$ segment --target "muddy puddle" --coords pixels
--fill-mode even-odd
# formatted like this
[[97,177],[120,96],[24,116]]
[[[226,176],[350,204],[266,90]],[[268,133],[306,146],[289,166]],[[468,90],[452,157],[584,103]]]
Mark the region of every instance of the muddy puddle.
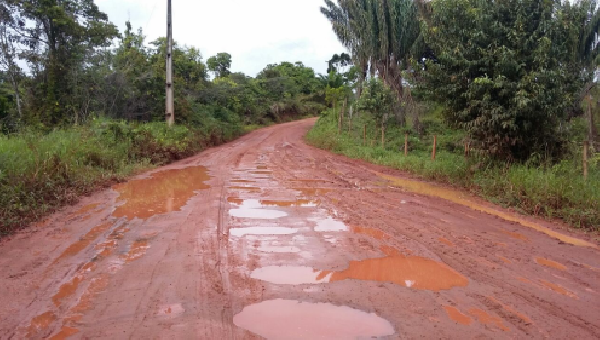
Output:
[[294,188],[292,189],[299,192],[305,197],[316,197],[321,196],[333,191],[333,189],[325,188]]
[[290,207],[316,207],[320,201],[314,200],[302,199],[298,199],[293,201],[281,200],[274,200],[264,199],[259,201],[261,205],[267,206]]
[[461,312],[458,308],[450,306],[444,306],[444,308],[449,318],[461,325],[470,325],[472,322],[471,318]]
[[474,201],[463,192],[461,191],[434,185],[423,182],[405,179],[385,174],[377,174],[382,178],[388,181],[394,186],[406,189],[408,191],[433,197],[438,197],[454,203],[469,207],[470,209],[486,213],[503,219],[510,222],[515,222],[532,229],[544,233],[549,236],[569,244],[580,246],[587,246],[595,249],[599,249],[599,247],[589,242],[562,234],[542,226],[538,224],[508,213],[497,210]]
[[541,265],[552,268],[557,269],[562,271],[566,271],[567,267],[560,263],[541,257],[535,257],[535,262]]
[[167,170],[155,173],[149,178],[134,180],[117,185],[113,189],[119,193],[117,204],[120,204],[112,214],[116,217],[125,217],[130,220],[136,218],[143,219],[147,219],[153,216],[163,214],[174,211],[179,211],[195,194],[196,190],[207,189],[211,187],[205,183],[211,178],[207,173],[207,169],[203,166],[195,166],[187,168]]
[[229,209],[229,215],[233,217],[241,218],[260,219],[268,219],[272,220],[287,216],[287,212],[276,210],[266,209],[262,208],[264,207],[259,200],[253,199],[244,200],[236,209]]
[[463,287],[468,285],[468,279],[444,264],[426,258],[411,256],[398,256],[394,257],[373,258],[360,261],[352,261],[346,270],[337,272],[319,271],[309,267],[277,266],[259,268],[252,272],[251,277],[276,284],[312,284],[329,283],[344,280],[354,280],[388,282],[414,289],[435,291],[446,290],[456,287]]
[[349,227],[344,223],[340,221],[334,219],[330,217],[323,219],[319,219],[315,221],[316,225],[314,229],[317,232],[340,232],[349,231]]
[[240,313],[234,316],[233,321],[235,325],[267,339],[362,339],[389,336],[395,333],[394,329],[390,322],[374,314],[343,306],[337,306],[327,303],[313,303],[288,300],[271,300],[245,307]]
[[229,228],[229,234],[233,236],[241,237],[247,235],[288,235],[297,233],[298,229],[294,228],[282,227],[247,227],[243,228]]

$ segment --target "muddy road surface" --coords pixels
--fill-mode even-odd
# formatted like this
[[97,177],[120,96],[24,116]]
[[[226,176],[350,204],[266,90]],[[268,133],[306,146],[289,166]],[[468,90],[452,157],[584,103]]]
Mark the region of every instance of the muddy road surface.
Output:
[[395,171],[338,156],[307,146],[302,140],[315,119],[264,128],[237,140],[99,192],[0,243],[1,292],[0,329],[1,339],[95,339],[302,339],[507,338],[599,339],[600,335],[600,252],[594,236],[571,232],[560,225],[518,215],[469,196],[464,192],[409,179]]

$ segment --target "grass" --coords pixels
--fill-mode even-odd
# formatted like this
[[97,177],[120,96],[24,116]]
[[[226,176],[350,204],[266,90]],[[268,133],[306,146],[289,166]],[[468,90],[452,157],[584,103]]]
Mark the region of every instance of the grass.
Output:
[[207,119],[193,129],[181,125],[170,129],[162,123],[136,124],[119,121],[97,120],[85,126],[56,130],[49,133],[27,132],[10,136],[0,136],[0,221],[0,236],[9,234],[54,211],[63,205],[75,203],[81,195],[88,194],[100,187],[122,180],[133,173],[190,156],[208,147],[231,140],[244,133],[244,127]]
[[[344,124],[344,133],[338,134],[336,122],[331,112],[326,111],[312,130],[307,134],[307,141],[314,146],[341,154],[356,159],[362,159],[375,164],[383,165],[405,171],[424,179],[442,182],[467,189],[493,202],[525,213],[544,217],[561,219],[573,226],[598,231],[600,224],[600,171],[596,162],[592,161],[587,181],[582,176],[581,154],[574,147],[569,158],[552,165],[511,164],[497,163],[475,155],[468,159],[464,158],[463,133],[446,127],[436,113],[429,114],[423,121],[425,133],[421,138],[413,134],[410,128],[395,126],[388,127],[385,133],[385,148],[381,147],[381,135],[372,120],[364,117],[355,118],[352,123],[353,127],[348,133],[349,124]],[[430,160],[434,134],[437,135],[438,147],[435,161]],[[404,145],[405,133],[409,133],[409,156],[404,156]],[[367,146],[364,142],[364,126],[367,127]]]

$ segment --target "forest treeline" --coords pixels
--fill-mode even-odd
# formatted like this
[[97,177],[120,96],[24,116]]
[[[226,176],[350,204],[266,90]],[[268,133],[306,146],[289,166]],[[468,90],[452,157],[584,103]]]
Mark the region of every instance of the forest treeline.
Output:
[[341,80],[315,74],[313,69],[298,62],[284,62],[268,65],[254,77],[231,71],[232,56],[226,52],[204,59],[197,48],[175,44],[173,51],[176,126],[170,129],[165,126],[165,38],[147,42],[141,29],[134,29],[129,22],[122,33],[92,0],[5,0],[0,2],[0,216],[0,235],[24,226],[63,205],[75,202],[78,196],[155,164],[162,164],[191,155],[208,147],[234,139],[254,127],[298,118],[325,110],[325,88],[330,84],[336,88]]
[[[597,87],[599,14],[597,1],[525,0],[482,1],[476,0],[325,0],[321,12],[330,21],[333,32],[349,51],[352,77],[339,88],[326,88],[327,100],[332,108],[325,111],[308,138],[312,144],[350,156],[407,170],[417,175],[465,187],[498,203],[532,214],[561,218],[573,225],[597,228],[600,223],[600,179],[597,132],[600,92]],[[433,159],[434,141],[437,141],[437,159]]]

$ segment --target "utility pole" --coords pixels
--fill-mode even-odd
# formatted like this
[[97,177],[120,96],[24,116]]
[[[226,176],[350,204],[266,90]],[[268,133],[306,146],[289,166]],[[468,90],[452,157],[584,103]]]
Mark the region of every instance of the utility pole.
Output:
[[165,112],[166,122],[168,126],[172,126],[174,123],[174,98],[172,78],[172,21],[171,4],[171,0],[167,0],[167,30],[166,53],[166,110]]

